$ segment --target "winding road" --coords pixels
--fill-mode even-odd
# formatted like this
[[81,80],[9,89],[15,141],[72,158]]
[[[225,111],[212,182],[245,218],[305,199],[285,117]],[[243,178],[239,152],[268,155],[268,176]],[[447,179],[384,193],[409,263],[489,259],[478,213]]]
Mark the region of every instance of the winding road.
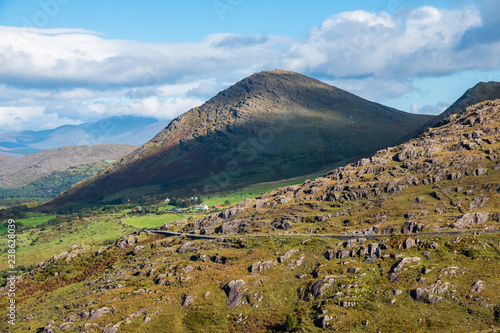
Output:
[[[309,238],[313,237],[332,238],[346,241],[352,239],[364,238],[368,240],[376,240],[391,237],[391,234],[363,235],[328,234],[271,234],[267,235],[263,234],[237,234],[216,236],[208,235],[201,235],[186,233],[182,233],[165,230],[159,230],[156,229],[152,230],[147,230],[153,233],[160,234],[167,236],[183,236],[190,239],[217,239],[238,238],[261,237],[305,237]],[[490,229],[488,230],[469,230],[451,231],[429,232],[402,234],[396,234],[399,236],[412,236],[427,237],[450,236],[460,236],[470,234],[493,234],[500,233],[500,229]]]

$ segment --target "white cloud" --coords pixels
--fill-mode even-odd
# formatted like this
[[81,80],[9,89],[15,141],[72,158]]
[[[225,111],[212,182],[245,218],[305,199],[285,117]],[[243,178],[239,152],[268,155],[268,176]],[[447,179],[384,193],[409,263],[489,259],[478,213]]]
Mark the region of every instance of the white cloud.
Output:
[[222,70],[231,73],[237,73],[247,69],[250,63],[264,64],[270,59],[279,59],[281,52],[279,46],[289,44],[290,38],[275,36],[265,36],[265,38],[254,38],[233,34],[210,34],[204,41],[197,43],[145,43],[121,40],[106,40],[93,34],[81,32],[73,33],[67,29],[60,32],[54,31],[48,34],[41,30],[27,30],[23,28],[0,28],[0,60],[10,65],[0,67],[0,77],[11,83],[24,86],[45,84],[63,86],[67,85],[88,86],[120,85],[143,86],[160,85],[180,81],[190,77],[211,78]]
[[421,106],[417,105],[419,104],[413,103],[410,108],[411,112],[414,113],[419,113],[419,111],[421,108]]
[[[68,124],[79,124],[80,122],[65,118],[61,118],[56,114],[44,114],[44,107],[38,107],[0,107],[0,122],[4,131],[4,132],[34,129],[38,130],[49,129]],[[43,119],[43,121],[39,120]]]
[[[136,99],[132,100],[122,99],[97,100],[86,104],[88,111],[99,114],[104,114],[108,117],[124,115],[130,115],[135,116],[156,118],[160,120],[170,120],[176,117],[182,113],[196,106],[200,105],[205,101],[198,99],[174,97],[168,98],[164,98],[156,96],[151,96],[140,99]],[[96,114],[94,117],[99,118]]]
[[407,82],[393,79],[370,77],[365,78],[351,79],[324,80],[324,82],[355,94],[359,96],[372,101],[383,102],[384,100],[394,98],[402,95],[412,90],[411,82]]
[[156,118],[162,120],[167,120],[172,119],[184,112],[194,107],[203,104],[202,100],[179,98],[170,98],[163,100],[157,97],[149,97],[142,100],[134,101],[131,106],[127,114],[132,115],[138,115]]
[[226,88],[229,85],[213,80],[210,81],[204,81],[200,82],[197,86],[190,89],[186,92],[187,97],[188,96],[201,96],[209,98],[215,95],[222,90]]
[[[9,65],[0,67],[0,78],[9,85],[28,86],[47,86],[88,88],[118,86],[136,89],[143,87],[162,86],[161,90],[170,90],[171,86],[180,88],[186,92],[197,87],[201,89],[215,79],[234,81],[261,69],[278,68],[290,69],[305,73],[320,73],[337,79],[359,76],[399,77],[403,75],[430,75],[476,67],[498,66],[498,62],[485,60],[472,55],[470,50],[458,50],[462,36],[469,30],[482,25],[480,11],[473,7],[465,7],[454,10],[445,10],[425,6],[408,12],[403,17],[390,15],[386,12],[371,13],[362,10],[337,14],[326,20],[318,28],[312,28],[306,39],[302,41],[282,36],[252,36],[224,33],[208,35],[203,41],[195,43],[149,43],[121,40],[105,40],[95,33],[79,29],[33,29],[0,27],[0,60]],[[489,53],[496,53],[497,44]]]
[[[282,36],[264,35],[259,36],[224,33],[207,35],[204,40],[194,43],[147,43],[134,41],[105,39],[99,33],[80,29],[35,29],[0,27],[0,64],[0,93],[0,132],[21,126],[32,127],[37,117],[43,117],[45,127],[68,122],[92,121],[116,115],[143,115],[164,120],[173,118],[204,101],[229,85],[257,71],[278,68],[293,70],[316,77],[366,98],[380,102],[406,94],[415,89],[413,83],[417,78],[440,76],[467,70],[491,71],[500,68],[500,38],[482,38],[480,43],[475,43],[473,38],[482,27],[484,14],[474,7],[464,7],[448,10],[425,6],[420,8],[395,13],[357,11],[340,13],[328,18],[301,40]],[[415,112],[436,111],[443,107],[436,101],[429,101],[429,105],[411,107]],[[12,109],[19,114],[18,119],[12,115]]]
[[480,12],[473,7],[466,7],[455,10],[443,10],[426,6],[410,11],[404,18],[392,17],[387,13],[371,13],[360,11],[338,14],[327,20],[318,28],[312,29],[307,39],[292,46],[285,62],[292,69],[300,71],[322,72],[337,78],[359,76],[399,77],[407,75],[439,74],[468,68],[484,64],[484,59],[478,59],[458,50],[461,38],[466,31],[482,24]]

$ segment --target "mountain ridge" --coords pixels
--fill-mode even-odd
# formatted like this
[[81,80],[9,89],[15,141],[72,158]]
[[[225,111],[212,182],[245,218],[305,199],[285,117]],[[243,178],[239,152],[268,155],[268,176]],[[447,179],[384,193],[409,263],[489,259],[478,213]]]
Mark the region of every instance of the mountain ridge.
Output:
[[446,118],[452,114],[457,113],[463,110],[468,107],[486,100],[495,100],[500,98],[500,82],[492,81],[487,82],[480,82],[470,88],[456,101],[442,113],[432,120],[430,121],[429,126],[440,126]]
[[[302,221],[302,228],[308,224],[300,212],[319,211],[320,207],[327,204],[335,209],[352,206],[351,202],[373,201],[377,197],[383,196],[401,200],[395,196],[417,195],[418,191],[413,192],[410,188],[425,188],[425,198],[431,198],[431,202],[441,203],[448,198],[452,207],[428,210],[426,217],[439,216],[448,211],[450,222],[444,225],[429,223],[420,227],[430,229],[441,230],[463,227],[456,223],[460,216],[479,207],[484,207],[489,198],[492,204],[498,202],[500,194],[500,185],[493,183],[485,183],[483,189],[470,185],[475,191],[466,191],[467,198],[458,195],[462,187],[453,190],[460,199],[456,201],[448,195],[453,186],[448,184],[447,191],[437,184],[455,183],[465,179],[474,184],[473,178],[482,176],[494,180],[500,172],[500,152],[498,141],[500,137],[500,99],[493,101],[486,101],[467,108],[461,112],[448,115],[439,128],[430,128],[408,142],[376,152],[373,156],[359,160],[355,163],[328,172],[324,176],[309,180],[302,184],[278,189],[255,199],[250,199],[236,205],[231,209],[196,220],[181,223],[181,229],[174,229],[184,233],[219,234],[227,230],[229,234],[239,231],[243,233],[247,230],[256,230],[258,224],[267,226],[261,232],[281,230],[295,230],[294,224]],[[399,230],[403,227],[400,219],[405,215],[407,223],[416,227],[418,223],[412,220],[421,220],[410,211],[406,212],[385,210],[384,218],[371,217],[379,231],[386,230]],[[331,215],[323,220],[335,219],[340,216],[350,216],[348,220],[357,219],[356,207],[351,207],[337,215]],[[500,221],[500,207],[488,205],[494,213],[490,218]],[[469,197],[477,192],[484,199],[486,193],[490,193],[484,203],[476,204],[475,197]],[[265,223],[260,218],[248,219],[260,215],[259,211],[274,218]],[[360,229],[359,223],[348,225],[351,229]],[[418,200],[414,203],[423,205],[424,201]],[[471,210],[463,208],[467,203]],[[311,206],[305,210],[299,206]],[[362,221],[369,226],[373,222]]]

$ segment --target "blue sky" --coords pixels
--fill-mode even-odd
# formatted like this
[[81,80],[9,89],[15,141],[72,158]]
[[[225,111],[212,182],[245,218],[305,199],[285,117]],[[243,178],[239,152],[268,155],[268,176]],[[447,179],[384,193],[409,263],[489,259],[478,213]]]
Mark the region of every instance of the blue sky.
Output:
[[219,91],[256,71],[278,68],[292,70],[314,77],[364,97],[408,112],[439,113],[478,81],[500,80],[500,20],[497,16],[500,4],[491,0],[453,0],[317,1],[277,0],[273,1],[247,0],[154,1],[0,0],[0,132],[27,129],[45,129],[67,124],[75,124],[120,115],[144,115],[164,120],[172,118],[194,106],[199,105]]
[[[316,1],[313,5],[304,3],[306,1],[288,0],[264,1],[260,0],[226,0],[218,1],[210,0],[178,1],[124,1],[110,0],[106,1],[88,0],[83,1],[69,0],[60,3],[56,1],[60,9],[58,14],[52,17],[43,28],[80,28],[102,32],[106,38],[134,40],[149,42],[184,41],[200,41],[210,33],[272,34],[299,37],[305,36],[312,27],[316,26],[334,13],[360,9],[371,11],[389,10],[391,5],[389,1],[380,2],[374,1]],[[8,1],[0,1],[0,24],[12,26],[23,26],[26,22],[23,18],[33,21],[33,17],[43,8],[38,0]]]

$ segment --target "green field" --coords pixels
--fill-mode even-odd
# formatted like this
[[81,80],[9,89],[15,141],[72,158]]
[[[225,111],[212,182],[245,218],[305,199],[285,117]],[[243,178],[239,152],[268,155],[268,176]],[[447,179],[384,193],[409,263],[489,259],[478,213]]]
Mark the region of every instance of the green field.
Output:
[[17,223],[21,223],[25,226],[36,226],[45,222],[55,217],[56,216],[48,215],[39,215],[31,214],[34,215],[24,219],[17,219],[16,221]]
[[155,215],[135,216],[122,219],[123,223],[138,229],[149,228],[156,228],[161,226],[166,223],[182,219],[186,219],[197,214],[177,214],[173,213],[171,214]]
[[[55,217],[56,216],[48,215],[42,215],[31,213],[27,213],[27,218],[21,219],[15,219],[16,223],[20,223],[24,226],[31,226],[35,227]],[[7,228],[2,222],[0,225],[0,234],[2,234],[6,233],[8,229]]]
[[[22,231],[16,233],[16,241],[17,249],[16,253],[17,265],[22,265],[27,266],[44,261],[55,255],[69,250],[71,246],[76,244],[84,246],[88,246],[93,249],[97,249],[105,245],[114,243],[115,240],[134,231],[135,229],[126,224],[121,223],[119,219],[111,219],[102,217],[78,221],[64,222],[59,225],[40,226],[36,228]],[[7,238],[0,234],[0,270],[6,269],[7,260],[4,260],[7,254],[6,250]],[[38,217],[40,222],[44,217]],[[52,216],[44,216],[47,218],[52,218]]]
[[[195,216],[202,216],[203,213],[187,209],[177,213],[164,212],[171,210],[175,206],[161,203],[157,210],[163,214],[130,215],[130,206],[124,208],[113,214],[105,214],[99,213],[93,217],[88,217],[81,220],[76,218],[71,221],[55,225],[48,225],[44,223],[54,218],[54,215],[44,215],[30,212],[26,213],[27,217],[15,220],[25,226],[31,226],[34,228],[24,230],[17,233],[17,258],[20,265],[28,266],[46,260],[55,255],[68,250],[72,245],[77,244],[97,249],[105,245],[113,243],[117,239],[139,229],[151,229],[159,227],[166,223]],[[209,206],[219,205],[224,206],[226,201],[234,204],[249,198],[254,198],[264,193],[280,187],[301,183],[307,178],[314,177],[310,176],[275,182],[263,183],[247,187],[239,191],[203,198],[205,204]],[[6,237],[0,237],[0,259],[6,255],[5,249]],[[7,227],[0,223],[0,235],[7,231]],[[0,270],[5,269],[6,262],[4,259],[0,265]],[[205,213],[212,213],[212,210]]]

